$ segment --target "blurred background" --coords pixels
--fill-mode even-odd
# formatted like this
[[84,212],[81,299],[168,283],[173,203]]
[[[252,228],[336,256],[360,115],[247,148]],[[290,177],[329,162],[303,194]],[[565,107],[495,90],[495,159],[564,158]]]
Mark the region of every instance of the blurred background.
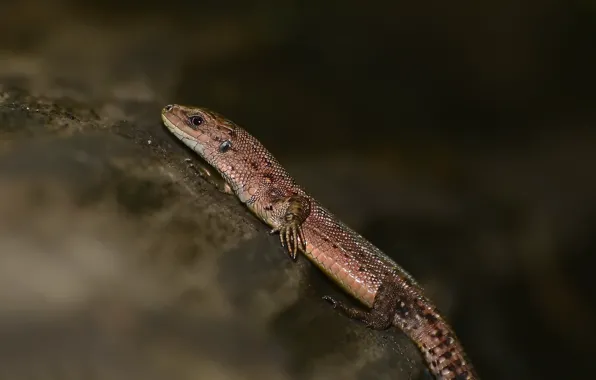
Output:
[[170,102],[206,106],[227,116],[259,138],[316,198],[413,273],[447,314],[484,379],[585,379],[596,371],[596,287],[593,276],[596,244],[596,91],[596,2],[590,0],[383,1],[262,0],[258,1],[134,1],[2,0],[0,7],[0,83],[54,99],[70,98],[116,120],[135,120],[159,129],[159,109]]

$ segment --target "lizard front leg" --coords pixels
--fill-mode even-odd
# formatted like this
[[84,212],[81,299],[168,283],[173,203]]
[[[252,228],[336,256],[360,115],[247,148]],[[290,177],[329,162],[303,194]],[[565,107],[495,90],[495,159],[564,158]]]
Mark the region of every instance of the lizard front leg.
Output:
[[279,235],[282,246],[286,247],[292,259],[296,259],[298,250],[302,251],[306,251],[306,242],[302,228],[302,224],[310,214],[310,202],[308,198],[298,195],[292,195],[292,196],[280,198],[274,201],[276,209],[281,210],[281,222],[278,227],[272,229],[270,232],[273,233],[279,232]]
[[200,163],[196,165],[192,163],[190,159],[185,159],[185,161],[190,164],[188,165],[192,168],[198,173],[198,175],[212,185],[219,191],[223,193],[233,195],[234,193],[230,185],[220,176],[216,173],[212,171],[212,169]]

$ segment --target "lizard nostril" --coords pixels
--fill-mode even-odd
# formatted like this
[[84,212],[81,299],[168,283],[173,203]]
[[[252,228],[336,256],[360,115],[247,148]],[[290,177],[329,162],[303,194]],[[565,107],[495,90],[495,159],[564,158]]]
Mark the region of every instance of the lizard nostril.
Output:
[[174,107],[173,105],[168,105],[164,107],[164,109],[166,112],[170,112]]

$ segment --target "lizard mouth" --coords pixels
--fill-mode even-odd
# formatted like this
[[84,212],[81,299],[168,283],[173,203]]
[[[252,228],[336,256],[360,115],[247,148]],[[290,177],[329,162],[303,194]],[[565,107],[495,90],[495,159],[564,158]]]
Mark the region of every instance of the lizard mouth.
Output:
[[197,138],[191,135],[184,130],[184,120],[180,116],[176,115],[170,107],[172,106],[166,106],[162,111],[161,117],[164,124],[168,129],[172,133],[180,140],[186,145],[194,151],[203,156],[204,151],[204,147]]

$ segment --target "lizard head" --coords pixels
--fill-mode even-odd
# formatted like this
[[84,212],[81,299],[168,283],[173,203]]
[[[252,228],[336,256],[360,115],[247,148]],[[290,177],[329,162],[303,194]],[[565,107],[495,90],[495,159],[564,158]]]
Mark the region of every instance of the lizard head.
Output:
[[205,159],[212,164],[212,160],[232,149],[234,141],[237,137],[237,129],[236,125],[222,116],[214,112],[204,108],[190,107],[178,105],[168,105],[162,109],[162,119],[167,128],[179,139]]
[[255,139],[250,137],[248,133],[232,122],[217,113],[204,108],[190,107],[179,105],[168,105],[162,109],[161,116],[166,127],[179,139],[198,154],[210,165],[215,168],[230,185],[235,189],[239,188],[244,177],[254,172],[256,163],[254,157],[259,158],[266,149]]

